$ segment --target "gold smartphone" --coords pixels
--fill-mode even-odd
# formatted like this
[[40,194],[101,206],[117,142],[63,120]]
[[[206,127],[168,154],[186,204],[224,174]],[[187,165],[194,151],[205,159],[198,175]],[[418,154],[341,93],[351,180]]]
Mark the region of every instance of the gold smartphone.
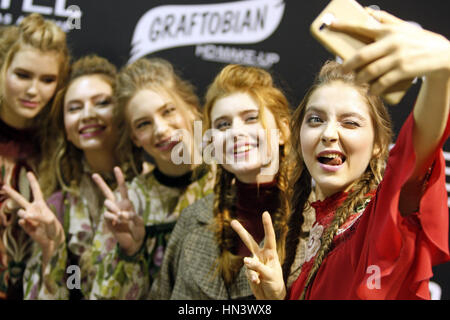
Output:
[[[367,26],[379,24],[380,22],[373,17],[359,4],[353,0],[332,0],[324,9],[312,23],[310,29],[311,34],[328,50],[341,58],[345,61],[356,53],[360,49],[374,40],[356,35],[351,35],[340,32],[330,30],[327,26],[335,19],[342,21],[350,21],[353,23],[360,24]],[[388,103],[392,105],[398,104],[403,97],[407,90],[411,85],[413,79],[407,79],[398,83],[386,90],[383,94],[383,99]]]

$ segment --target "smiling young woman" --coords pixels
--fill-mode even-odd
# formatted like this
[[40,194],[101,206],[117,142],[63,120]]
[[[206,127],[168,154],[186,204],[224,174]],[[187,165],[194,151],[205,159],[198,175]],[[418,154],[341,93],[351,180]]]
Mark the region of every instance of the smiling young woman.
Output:
[[[263,69],[236,65],[228,65],[220,72],[209,87],[203,112],[204,116],[204,131],[213,130],[211,143],[214,147],[213,155],[218,165],[214,193],[196,202],[184,210],[169,241],[167,252],[164,258],[160,276],[151,288],[150,299],[244,299],[253,295],[245,279],[245,269],[242,263],[242,257],[248,255],[249,251],[232,230],[230,224],[232,218],[237,218],[254,233],[258,242],[263,240],[264,233],[260,218],[262,213],[268,210],[273,217],[277,234],[282,239],[286,230],[287,214],[287,178],[289,171],[287,156],[290,150],[289,133],[288,125],[290,116],[288,101],[280,90],[274,86],[272,76]],[[273,130],[276,134],[270,135]]]
[[[450,260],[448,245],[448,211],[445,184],[445,162],[441,149],[450,133],[449,119],[450,97],[450,43],[445,37],[413,26],[387,13],[367,9],[382,25],[378,28],[356,26],[343,21],[333,23],[331,27],[337,31],[367,36],[374,39],[374,43],[367,45],[342,65],[332,62],[325,64],[293,116],[292,135],[297,168],[293,183],[292,210],[286,242],[286,256],[283,264],[284,278],[280,272],[281,264],[278,259],[265,259],[276,254],[277,247],[270,217],[262,217],[267,227],[263,253],[252,250],[254,257],[243,259],[250,271],[249,281],[257,298],[285,299],[430,299],[428,284],[432,274],[432,266]],[[389,151],[391,135],[391,121],[379,95],[399,81],[419,76],[424,77],[414,109],[402,127],[393,149]],[[239,223],[233,221],[233,226],[249,248],[254,248],[254,240]],[[303,213],[312,206],[317,219],[311,227],[305,230]],[[312,202],[307,199],[314,188],[317,201]],[[313,188],[311,178],[316,182]]]
[[[114,188],[113,168],[118,162],[115,151],[118,139],[116,126],[113,120],[113,114],[116,107],[113,98],[113,89],[117,75],[116,67],[105,59],[97,56],[86,56],[74,62],[66,85],[57,93],[50,115],[53,137],[48,142],[49,153],[44,155],[40,165],[40,184],[28,177],[33,187],[34,201],[29,203],[22,201],[20,195],[10,194],[22,203],[22,218],[25,222],[24,229],[35,242],[32,256],[27,265],[24,277],[24,295],[26,299],[62,299],[86,297],[92,285],[90,281],[93,272],[90,263],[92,251],[93,236],[100,222],[103,196],[98,190],[91,178],[92,172],[99,172]],[[65,273],[67,265],[79,265],[82,271],[82,292],[74,290],[69,291],[66,285]],[[37,205],[43,198],[48,201]]]
[[[148,295],[149,285],[159,277],[161,264],[169,238],[182,210],[190,204],[212,192],[214,181],[214,168],[194,162],[194,155],[199,149],[194,140],[194,121],[201,119],[198,99],[191,84],[179,77],[170,63],[166,60],[154,58],[152,59],[141,59],[123,68],[119,74],[116,90],[116,96],[119,108],[115,118],[120,122],[119,129],[120,142],[118,155],[127,168],[134,168],[137,172],[141,172],[144,152],[151,156],[154,166],[152,171],[139,175],[126,185],[122,178],[120,170],[116,169],[118,189],[115,193],[103,183],[99,176],[94,176],[95,180],[107,199],[105,203],[104,224],[111,232],[108,236],[98,232],[94,241],[102,245],[95,248],[99,258],[95,263],[103,271],[97,274],[91,294],[91,298],[135,300],[144,298]],[[181,157],[188,160],[179,164],[173,159],[178,157],[180,152],[188,152]]]
[[[26,195],[30,195],[30,187],[25,176],[26,171],[36,171],[42,153],[48,152],[45,142],[50,138],[48,122],[48,116],[55,92],[59,89],[64,82],[68,71],[69,55],[66,43],[66,35],[60,28],[53,23],[43,19],[39,14],[32,14],[22,20],[19,26],[6,27],[2,30],[0,42],[0,168],[0,186],[10,186],[15,190],[20,191]],[[18,224],[17,204],[8,197],[4,190],[0,190],[0,298],[7,296],[12,299],[22,299],[22,278],[25,262],[29,256],[29,239]]]

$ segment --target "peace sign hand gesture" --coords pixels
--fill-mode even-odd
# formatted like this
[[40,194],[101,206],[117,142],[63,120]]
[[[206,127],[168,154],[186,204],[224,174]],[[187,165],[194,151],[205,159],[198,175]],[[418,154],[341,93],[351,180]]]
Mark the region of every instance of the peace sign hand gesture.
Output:
[[244,263],[247,268],[246,274],[253,292],[257,299],[268,299],[272,300],[279,299],[284,299],[286,295],[286,290],[283,278],[282,269],[277,252],[276,245],[275,231],[274,231],[270,215],[266,210],[262,216],[265,235],[265,241],[262,249],[254,239],[242,225],[236,220],[231,221],[231,226],[238,234],[244,243],[253,255],[253,257],[248,257],[244,258]]
[[123,174],[120,168],[116,167],[115,166],[114,171],[121,197],[121,199],[117,199],[112,191],[99,174],[93,174],[92,177],[106,198],[104,204],[107,209],[104,214],[105,221],[108,228],[114,235],[123,251],[129,256],[134,255],[142,245],[145,235],[145,225],[143,220],[135,211],[132,203],[128,197],[128,191]]
[[29,181],[34,200],[30,202],[24,198],[21,194],[9,186],[4,184],[3,189],[9,197],[15,201],[21,208],[17,213],[20,218],[19,220],[19,224],[31,238],[39,244],[45,254],[51,254],[50,252],[60,244],[65,239],[63,227],[54,214],[47,205],[44,199],[41,189],[37,180],[33,173],[27,172],[27,179]]

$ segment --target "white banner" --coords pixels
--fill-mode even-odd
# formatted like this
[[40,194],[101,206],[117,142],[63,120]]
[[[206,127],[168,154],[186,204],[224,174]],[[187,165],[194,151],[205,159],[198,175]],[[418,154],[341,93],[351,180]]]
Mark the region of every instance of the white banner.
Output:
[[170,48],[191,45],[210,43],[256,43],[267,39],[277,28],[283,16],[285,5],[284,0],[247,0],[234,2],[203,5],[169,5],[156,7],[145,13],[137,23],[133,36],[130,63],[148,54]]

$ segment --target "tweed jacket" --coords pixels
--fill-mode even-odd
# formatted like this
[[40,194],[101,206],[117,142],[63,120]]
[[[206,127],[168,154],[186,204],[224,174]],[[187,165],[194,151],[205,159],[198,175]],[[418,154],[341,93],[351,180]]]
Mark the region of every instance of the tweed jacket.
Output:
[[159,276],[152,286],[149,297],[151,299],[173,299],[177,300],[188,299],[203,300],[254,299],[245,272],[245,267],[242,267],[234,283],[227,289],[222,278],[216,271],[216,262],[219,256],[219,251],[214,234],[210,226],[213,219],[213,205],[214,193],[195,202],[183,210],[170,238],[166,251]]

